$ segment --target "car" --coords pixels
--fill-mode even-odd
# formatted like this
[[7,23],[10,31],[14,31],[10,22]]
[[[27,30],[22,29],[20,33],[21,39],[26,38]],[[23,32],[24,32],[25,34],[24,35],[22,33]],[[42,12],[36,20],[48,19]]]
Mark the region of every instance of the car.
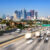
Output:
[[39,38],[41,38],[41,40],[45,38],[43,36]]
[[39,42],[43,39],[39,38],[38,41]]
[[21,31],[21,29],[17,29],[16,32],[16,33],[20,33]]
[[38,42],[39,42],[44,39],[43,36],[38,38]]
[[32,34],[28,32],[28,33],[25,34],[25,39],[28,40],[32,39]]
[[46,36],[46,33],[44,33],[44,36]]
[[48,42],[49,39],[47,38],[49,37],[45,38],[44,42]]

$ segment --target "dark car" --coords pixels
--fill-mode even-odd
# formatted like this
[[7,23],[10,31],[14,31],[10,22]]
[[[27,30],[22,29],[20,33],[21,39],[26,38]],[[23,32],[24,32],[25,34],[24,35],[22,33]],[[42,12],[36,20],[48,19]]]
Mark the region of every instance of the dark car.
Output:
[[45,38],[44,42],[48,42],[49,39],[47,38],[49,37]]

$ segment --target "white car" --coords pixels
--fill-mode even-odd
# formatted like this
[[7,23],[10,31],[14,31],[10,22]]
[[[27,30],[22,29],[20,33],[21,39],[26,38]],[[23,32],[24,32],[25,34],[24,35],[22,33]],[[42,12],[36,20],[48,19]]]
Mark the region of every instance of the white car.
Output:
[[17,29],[16,31],[18,34],[21,30],[22,29]]
[[25,34],[25,39],[31,39],[32,38],[32,34],[28,32],[28,33]]
[[17,29],[17,31],[20,31],[22,29]]

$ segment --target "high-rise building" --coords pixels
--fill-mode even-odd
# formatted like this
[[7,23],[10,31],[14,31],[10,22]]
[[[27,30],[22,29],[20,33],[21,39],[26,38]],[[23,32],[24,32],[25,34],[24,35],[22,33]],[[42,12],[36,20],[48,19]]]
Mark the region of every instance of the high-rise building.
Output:
[[26,11],[24,8],[22,11],[21,9],[21,19],[26,19],[27,16]]
[[37,20],[38,12],[35,12],[35,10],[30,10],[30,12],[26,12],[25,8],[24,10],[23,8],[21,11],[17,11],[17,9],[14,14],[14,20],[21,19],[32,19],[36,18]]
[[13,22],[14,21],[19,21],[20,19],[20,11],[18,11],[16,10],[14,14]]
[[11,20],[13,20],[13,17],[15,16],[10,16]]
[[17,20],[17,16],[14,12],[14,16],[13,20],[17,21],[15,20]]
[[29,12],[27,12],[27,16],[31,16],[31,13]]
[[18,11],[16,10],[14,14],[14,17],[13,19],[15,22],[18,18]]
[[18,18],[18,11],[16,9],[15,13],[17,18]]
[[21,11],[18,11],[18,17],[20,20],[21,16]]
[[32,17],[34,17],[35,13],[35,11],[34,10],[30,10],[31,16]]
[[31,20],[31,13],[29,12],[27,12],[27,18],[26,16],[27,20]]
[[38,16],[38,12],[36,10],[35,14],[36,20]]

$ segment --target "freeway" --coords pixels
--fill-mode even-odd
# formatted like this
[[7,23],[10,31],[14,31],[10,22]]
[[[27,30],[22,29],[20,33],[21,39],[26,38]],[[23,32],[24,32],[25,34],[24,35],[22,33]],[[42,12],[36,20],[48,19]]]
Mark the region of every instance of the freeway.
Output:
[[17,41],[7,45],[0,48],[0,50],[50,50],[50,37],[48,43],[44,43],[44,39],[39,42],[38,43],[38,38],[32,39],[33,40],[28,40],[28,41],[23,38]]
[[[23,29],[22,31],[18,33],[17,29],[15,32],[6,33],[5,32],[3,36],[0,36],[0,42],[3,42],[14,38],[19,36],[20,35],[24,34],[29,31],[27,29]],[[38,27],[34,28],[32,28],[32,30],[33,32],[37,30],[40,30],[42,28],[40,27],[36,28]],[[6,39],[6,37],[7,37],[7,38]]]
[[20,38],[20,39],[15,41],[11,43],[9,43],[1,47],[0,46],[0,50],[50,50],[50,37],[48,37],[49,39],[48,43],[44,43],[44,39],[46,38],[42,39],[39,43],[38,40],[40,38],[34,38],[34,36],[31,40],[27,40],[23,37],[24,38]]

